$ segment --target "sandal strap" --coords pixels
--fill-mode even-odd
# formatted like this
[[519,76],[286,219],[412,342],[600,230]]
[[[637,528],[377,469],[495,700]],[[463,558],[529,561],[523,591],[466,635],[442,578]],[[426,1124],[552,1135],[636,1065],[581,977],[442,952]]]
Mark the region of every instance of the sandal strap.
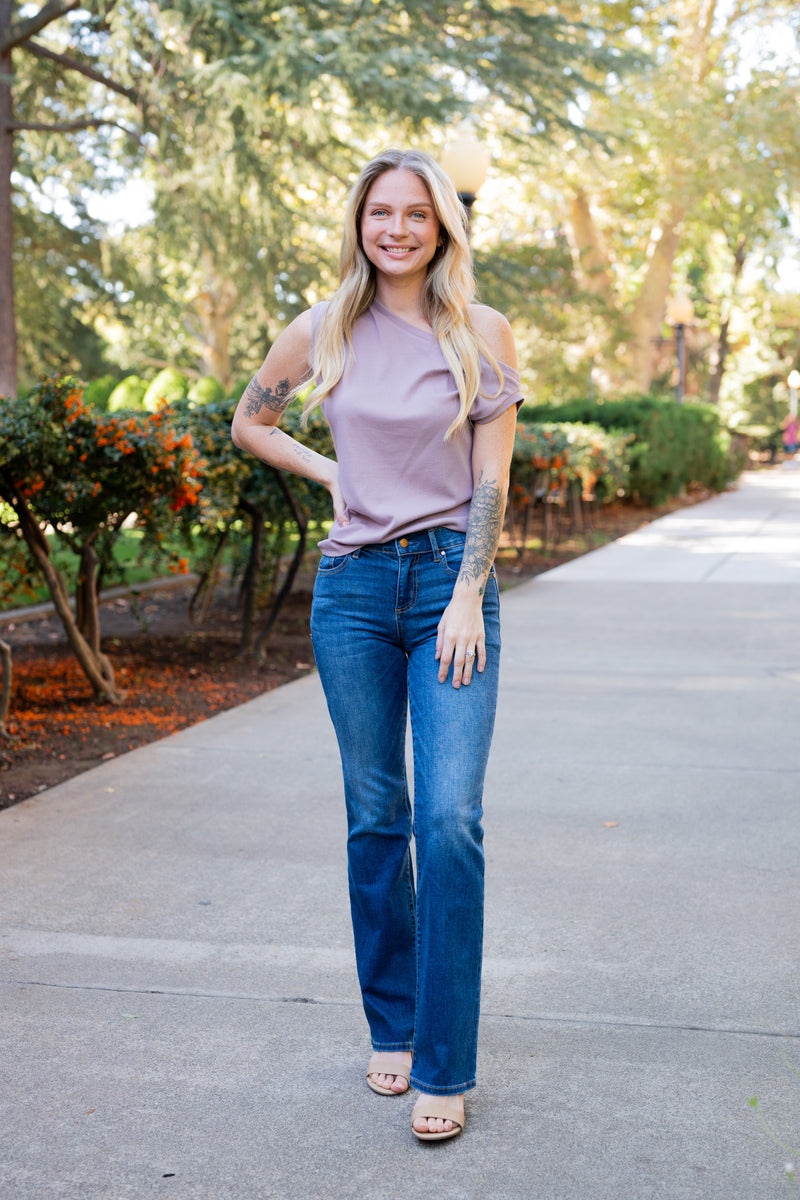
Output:
[[400,1061],[381,1056],[380,1054],[375,1054],[371,1058],[368,1064],[366,1075],[380,1074],[393,1075],[403,1079],[408,1082],[410,1075],[410,1068],[405,1064]]
[[443,1102],[439,1102],[435,1100],[428,1099],[418,1101],[415,1105],[412,1112],[412,1122],[417,1119],[436,1119],[449,1120],[460,1128],[463,1128],[464,1118],[457,1110]]

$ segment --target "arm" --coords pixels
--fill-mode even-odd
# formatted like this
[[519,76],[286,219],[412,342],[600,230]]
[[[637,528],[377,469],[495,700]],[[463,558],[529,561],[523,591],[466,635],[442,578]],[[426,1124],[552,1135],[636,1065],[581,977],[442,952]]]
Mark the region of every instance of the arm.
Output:
[[317,453],[276,427],[288,404],[292,390],[309,377],[311,370],[311,311],[305,311],[279,335],[258,371],[245,390],[234,413],[231,435],[235,445],[277,468],[305,476],[325,486],[331,494],[335,519],[341,524],[348,523],[338,481],[338,466],[335,461]]
[[[513,405],[493,421],[475,426],[473,436],[472,468],[474,489],[470,507],[462,565],[454,589],[452,599],[440,621],[435,655],[439,661],[439,681],[445,682],[452,662],[454,688],[470,682],[474,663],[479,672],[483,671],[486,661],[482,600],[502,530],[516,423],[516,409]],[[489,328],[479,329],[498,360],[516,367],[516,355],[511,330],[504,318],[490,310],[484,310]],[[467,648],[475,651],[475,658],[466,656]]]

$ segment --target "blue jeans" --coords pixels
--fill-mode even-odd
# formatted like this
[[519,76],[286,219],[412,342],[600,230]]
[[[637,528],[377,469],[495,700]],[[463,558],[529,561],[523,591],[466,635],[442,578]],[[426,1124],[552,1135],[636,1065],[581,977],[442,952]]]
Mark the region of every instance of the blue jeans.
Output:
[[[493,570],[483,601],[487,657],[485,670],[459,689],[439,681],[435,649],[438,622],[451,598],[464,547],[464,533],[435,529],[359,549],[344,557],[322,557],[315,585],[311,627],[315,656],[341,753],[348,822],[348,876],[359,981],[374,1050],[412,1050],[411,1084],[425,1093],[454,1096],[475,1086],[483,926],[482,790],[495,716],[500,648],[498,588]],[[411,717],[414,763],[413,823],[405,770],[406,710]],[[416,887],[410,845],[413,831],[416,853]]]

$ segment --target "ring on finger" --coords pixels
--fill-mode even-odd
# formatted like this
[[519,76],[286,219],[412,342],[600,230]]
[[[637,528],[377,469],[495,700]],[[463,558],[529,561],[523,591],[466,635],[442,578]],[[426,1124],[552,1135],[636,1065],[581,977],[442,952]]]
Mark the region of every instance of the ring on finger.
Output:
[[474,649],[466,648],[465,655],[466,659],[470,659],[474,657],[475,653]]

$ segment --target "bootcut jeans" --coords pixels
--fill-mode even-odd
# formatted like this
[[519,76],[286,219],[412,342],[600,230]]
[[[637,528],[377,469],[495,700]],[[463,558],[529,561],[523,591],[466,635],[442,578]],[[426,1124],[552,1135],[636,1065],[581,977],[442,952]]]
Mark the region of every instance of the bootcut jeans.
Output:
[[[487,662],[482,674],[474,670],[470,684],[452,688],[452,666],[446,683],[439,683],[435,649],[438,623],[452,595],[466,540],[464,533],[437,528],[359,549],[345,556],[320,558],[310,624],[316,661],[340,748],[348,824],[348,878],[357,965],[365,1012],[375,1051],[411,1050],[413,1059],[411,1084],[424,1093],[455,1096],[475,1086],[483,927],[482,792],[496,709],[500,645],[498,588],[493,568],[483,599]],[[406,776],[405,755],[407,710],[411,720],[414,769],[413,817]],[[411,851],[412,832],[416,850],[416,886]]]

